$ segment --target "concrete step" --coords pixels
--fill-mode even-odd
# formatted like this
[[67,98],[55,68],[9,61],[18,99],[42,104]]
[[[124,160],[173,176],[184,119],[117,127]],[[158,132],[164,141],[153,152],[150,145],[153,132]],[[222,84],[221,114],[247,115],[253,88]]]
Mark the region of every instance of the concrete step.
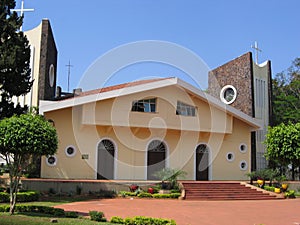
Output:
[[194,182],[189,181],[187,182],[181,182],[184,188],[185,192],[185,199],[188,200],[261,200],[278,199],[276,196],[265,193],[262,190],[254,189],[247,187],[239,182],[197,182],[199,181]]

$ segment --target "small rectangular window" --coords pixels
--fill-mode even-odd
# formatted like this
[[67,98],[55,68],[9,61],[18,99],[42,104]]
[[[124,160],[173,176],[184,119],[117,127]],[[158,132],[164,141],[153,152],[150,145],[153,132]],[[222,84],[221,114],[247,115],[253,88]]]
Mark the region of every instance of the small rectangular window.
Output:
[[191,116],[196,116],[196,109],[195,107],[184,103],[179,101],[177,101],[177,104],[176,115]]
[[152,98],[154,99],[145,99],[141,100],[133,101],[132,106],[132,111],[141,112],[156,112],[156,98]]

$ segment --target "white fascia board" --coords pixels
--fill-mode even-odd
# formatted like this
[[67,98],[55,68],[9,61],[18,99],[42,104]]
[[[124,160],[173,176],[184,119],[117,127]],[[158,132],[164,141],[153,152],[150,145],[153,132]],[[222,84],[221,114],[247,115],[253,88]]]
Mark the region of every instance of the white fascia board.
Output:
[[185,89],[189,91],[193,94],[206,101],[213,106],[245,122],[250,125],[254,128],[253,131],[258,130],[262,128],[262,121],[255,119],[235,108],[231,106],[227,105],[216,98],[195,87],[190,84],[178,79],[178,85]]
[[141,92],[155,89],[173,85],[177,83],[177,78],[169,78],[171,79],[166,79],[138,85],[130,86],[120,89],[104,92],[96,94],[93,94],[85,96],[80,96],[60,101],[40,101],[40,113],[42,113],[55,110],[72,107],[76,106],[90,103],[102,100],[118,97],[127,95]]

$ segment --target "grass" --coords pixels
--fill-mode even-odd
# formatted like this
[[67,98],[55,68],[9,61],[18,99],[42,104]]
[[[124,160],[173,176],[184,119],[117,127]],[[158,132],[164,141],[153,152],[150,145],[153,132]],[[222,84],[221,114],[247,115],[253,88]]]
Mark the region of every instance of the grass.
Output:
[[[16,213],[12,216],[7,213],[0,213],[0,225],[24,225],[22,224],[30,225],[41,225],[39,224],[47,225],[54,224],[50,222],[50,218],[55,218],[57,217],[49,216],[44,214],[30,213]],[[47,206],[52,207],[57,205],[69,203],[94,199],[96,197],[90,196],[49,196],[45,197],[41,197],[40,201],[36,202],[20,203],[23,205],[30,205]],[[101,225],[107,225],[112,223],[107,222],[107,223],[102,222],[102,223],[89,220],[90,219],[82,218],[77,219],[71,218],[57,218],[60,225],[69,225],[73,224],[88,225],[92,225],[96,224]],[[0,203],[0,205],[9,205],[6,203]]]
[[[48,217],[47,215],[36,214],[32,213],[28,214],[22,214],[16,213],[16,214],[12,216],[7,213],[0,213],[0,224],[3,225],[24,225],[22,224],[31,225],[47,225],[54,224],[50,222],[50,221],[52,217]],[[103,225],[111,225],[111,223],[107,222],[97,222],[82,218],[81,219],[65,218],[57,218],[58,222],[58,224],[63,225],[71,225],[75,224],[86,225],[96,225],[94,224]]]

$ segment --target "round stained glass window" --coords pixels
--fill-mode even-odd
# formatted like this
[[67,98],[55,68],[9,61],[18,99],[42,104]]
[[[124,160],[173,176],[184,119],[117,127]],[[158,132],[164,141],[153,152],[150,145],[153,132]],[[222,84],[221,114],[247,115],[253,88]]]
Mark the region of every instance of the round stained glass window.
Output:
[[46,158],[46,162],[48,166],[55,166],[57,164],[57,160],[56,156],[49,156]]
[[247,151],[247,145],[245,144],[241,144],[239,147],[240,152],[242,153],[246,153]]
[[240,169],[243,170],[247,170],[248,166],[247,162],[245,161],[241,161],[240,164]]
[[228,152],[226,156],[226,159],[230,162],[234,161],[235,157],[234,153],[232,152]]
[[73,157],[76,153],[76,148],[75,147],[70,145],[71,146],[67,146],[65,150],[65,154],[70,157]]
[[221,89],[220,96],[221,101],[225,103],[226,104],[231,104],[235,101],[237,96],[237,92],[235,87],[231,85],[227,85],[225,86]]

